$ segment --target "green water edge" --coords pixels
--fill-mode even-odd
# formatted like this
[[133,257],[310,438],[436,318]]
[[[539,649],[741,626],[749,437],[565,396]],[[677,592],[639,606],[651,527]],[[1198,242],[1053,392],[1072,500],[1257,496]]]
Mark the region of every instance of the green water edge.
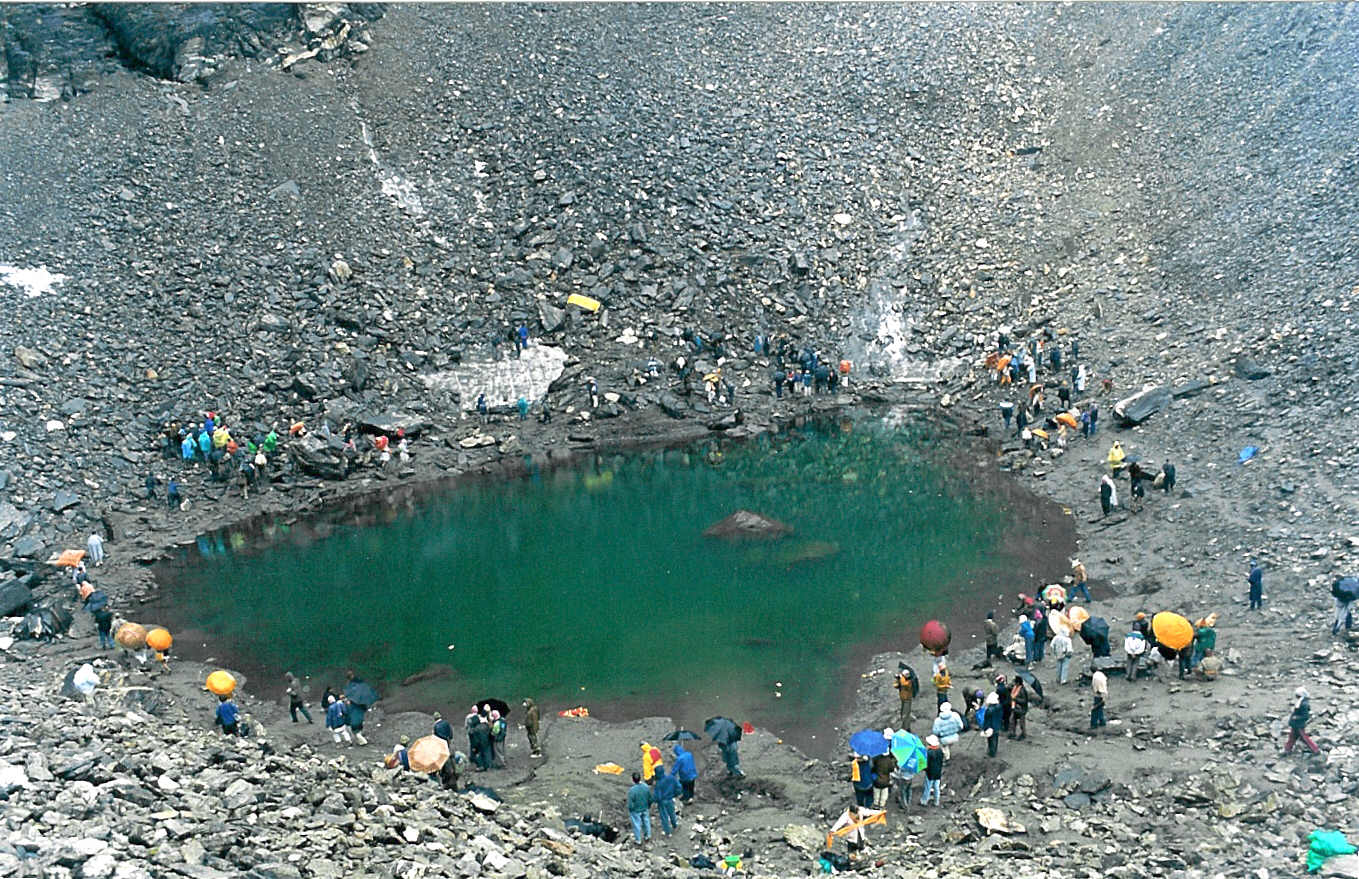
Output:
[[[947,449],[930,425],[891,428],[872,420],[844,420],[797,428],[739,443],[708,442],[689,449],[597,456],[589,468],[528,471],[522,479],[465,483],[448,492],[333,522],[262,521],[256,533],[229,529],[202,536],[160,575],[176,624],[207,636],[214,656],[247,668],[321,675],[313,689],[340,681],[335,670],[352,667],[371,681],[396,682],[423,671],[418,701],[460,707],[489,695],[516,702],[529,695],[548,707],[626,705],[628,711],[733,713],[777,730],[828,722],[857,681],[854,651],[889,641],[899,649],[913,649],[919,625],[958,606],[961,573],[1006,565],[1001,549],[1009,522],[1004,501],[945,461]],[[771,541],[729,542],[701,536],[707,526],[744,507],[793,526],[793,534]]]

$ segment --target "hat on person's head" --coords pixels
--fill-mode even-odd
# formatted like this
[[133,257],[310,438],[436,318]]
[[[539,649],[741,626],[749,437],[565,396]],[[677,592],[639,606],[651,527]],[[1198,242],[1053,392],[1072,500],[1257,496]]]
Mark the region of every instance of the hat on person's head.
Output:
[[404,746],[408,745],[410,741],[409,736],[405,735],[402,735],[399,740],[400,745]]
[[1300,698],[1308,698],[1309,696],[1307,689],[1304,687],[1298,687],[1295,690],[1294,696]]
[[436,710],[433,714],[433,719],[437,721],[442,719],[442,714]]
[[1071,567],[1076,568],[1080,563],[1079,558],[1073,557],[1070,561]]
[[994,679],[996,683],[1004,683],[1006,680],[1006,676],[1002,673],[996,675]]
[[895,731],[890,727],[888,727],[883,729],[883,735],[885,739],[890,740],[894,737]]
[[1021,614],[1019,617],[1019,622],[1021,623],[1030,621],[1026,614]]
[[994,617],[994,611],[992,610],[993,611],[988,611],[986,614],[986,618],[989,619],[993,619]]
[[501,715],[499,711],[493,708],[490,712],[490,718],[493,720],[499,719]]
[[1142,620],[1146,618],[1146,614],[1143,612],[1137,612],[1136,617],[1137,620]]
[[934,748],[940,747],[940,741],[938,737],[932,734],[926,737],[926,743],[929,747]]
[[939,713],[941,714],[951,712],[951,702],[945,701],[939,705]]

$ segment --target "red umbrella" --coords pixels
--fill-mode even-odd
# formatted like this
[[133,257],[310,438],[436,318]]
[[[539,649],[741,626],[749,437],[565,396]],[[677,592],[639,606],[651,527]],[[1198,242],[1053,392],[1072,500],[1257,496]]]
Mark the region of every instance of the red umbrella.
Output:
[[922,628],[920,632],[920,642],[922,647],[933,653],[942,653],[948,649],[951,637],[948,627],[943,623],[937,620],[930,620]]

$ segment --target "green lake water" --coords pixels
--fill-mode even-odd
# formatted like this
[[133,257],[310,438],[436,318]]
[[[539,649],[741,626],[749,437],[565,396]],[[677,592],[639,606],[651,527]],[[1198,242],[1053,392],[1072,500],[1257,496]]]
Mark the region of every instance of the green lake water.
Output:
[[[529,473],[523,479],[476,482],[393,507],[374,500],[363,516],[348,515],[317,524],[264,521],[249,533],[207,535],[159,573],[166,594],[158,609],[188,636],[176,646],[265,675],[256,693],[272,694],[284,669],[313,675],[316,693],[348,666],[384,686],[389,703],[460,709],[478,697],[535,698],[552,710],[582,703],[604,717],[663,712],[690,724],[723,712],[796,735],[833,717],[852,693],[864,655],[872,648],[916,649],[915,634],[926,619],[978,606],[959,592],[965,572],[1006,568],[1007,505],[942,461],[921,433],[855,421],[737,443],[596,458],[587,469]],[[708,526],[743,507],[792,525],[793,534],[773,541],[731,543],[702,536]],[[409,689],[394,685],[421,670],[440,673]]]

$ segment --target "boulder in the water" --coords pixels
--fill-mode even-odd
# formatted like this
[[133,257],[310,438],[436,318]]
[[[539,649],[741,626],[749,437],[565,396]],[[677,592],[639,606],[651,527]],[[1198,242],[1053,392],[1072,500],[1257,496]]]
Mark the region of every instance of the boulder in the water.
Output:
[[704,537],[727,539],[768,539],[782,536],[792,533],[793,529],[789,525],[748,510],[739,510],[703,531]]
[[788,547],[778,552],[774,558],[777,563],[789,567],[799,564],[818,561],[835,556],[840,550],[839,543],[812,540],[799,543]]

